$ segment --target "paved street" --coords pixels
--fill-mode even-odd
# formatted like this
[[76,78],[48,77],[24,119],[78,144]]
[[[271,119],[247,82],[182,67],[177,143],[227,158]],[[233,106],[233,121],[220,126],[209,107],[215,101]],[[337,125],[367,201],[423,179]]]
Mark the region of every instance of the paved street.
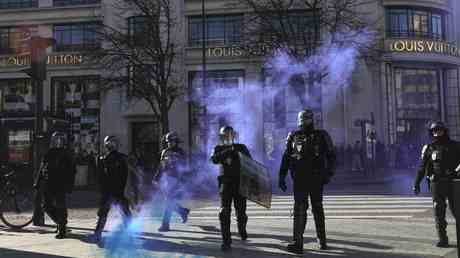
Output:
[[[107,243],[104,249],[85,241],[85,235],[90,233],[95,223],[95,208],[77,208],[71,210],[69,225],[72,231],[68,240],[54,240],[54,227],[41,228],[30,226],[20,232],[14,232],[1,227],[0,236],[1,245],[0,257],[50,257],[54,258],[67,257],[223,257],[289,257],[293,256],[285,251],[285,246],[291,237],[292,225],[290,216],[292,207],[292,198],[288,196],[274,196],[272,209],[268,210],[248,202],[248,214],[250,219],[248,227],[250,240],[246,242],[239,241],[237,234],[233,236],[234,241],[232,253],[224,254],[219,250],[220,236],[217,217],[218,207],[215,202],[197,203],[201,208],[193,210],[187,224],[172,224],[173,231],[165,233],[158,233],[159,218],[147,216],[142,220],[142,230],[136,234],[136,238],[128,242],[114,239],[110,232],[104,233]],[[310,218],[305,236],[305,257],[399,257],[403,258],[422,257],[456,257],[455,247],[444,249],[434,248],[435,236],[431,215],[431,202],[429,197],[418,197],[395,195],[334,195],[325,196],[328,237],[331,249],[326,251],[319,251],[316,246],[314,226]],[[448,229],[451,243],[455,242],[453,220],[449,218],[450,224]],[[113,222],[109,227],[112,232],[116,230]],[[236,233],[236,225],[232,224],[232,231]],[[117,216],[113,214],[113,221],[117,221]]]
[[[160,226],[161,198],[153,199],[153,205],[145,206],[133,234],[135,238],[116,232],[116,226],[119,219],[115,211],[111,215],[111,220],[104,235],[106,242],[105,248],[101,248],[87,241],[85,236],[93,231],[96,220],[97,193],[90,190],[74,191],[70,199],[69,226],[72,230],[68,239],[60,240],[54,239],[54,226],[50,220],[46,221],[49,226],[40,228],[31,225],[18,233],[0,225],[0,257],[11,258],[57,258],[70,257],[93,258],[182,257],[251,257],[296,257],[284,250],[292,234],[292,216],[293,200],[291,196],[277,194],[273,197],[272,206],[269,210],[248,201],[247,211],[249,218],[248,229],[250,239],[246,242],[242,242],[236,233],[233,236],[233,251],[225,254],[220,251],[220,238],[217,200],[194,200],[186,203],[192,210],[188,224],[181,224],[175,216],[171,232],[161,233],[156,230]],[[448,214],[448,231],[451,247],[443,249],[434,247],[436,240],[431,208],[431,199],[424,184],[422,186],[422,196],[415,197],[410,191],[412,177],[411,173],[387,172],[368,175],[356,174],[338,174],[335,181],[326,187],[324,201],[328,239],[331,250],[323,251],[317,250],[313,220],[310,212],[305,238],[305,257],[419,258],[457,257],[454,219]],[[236,232],[235,219],[231,231]]]

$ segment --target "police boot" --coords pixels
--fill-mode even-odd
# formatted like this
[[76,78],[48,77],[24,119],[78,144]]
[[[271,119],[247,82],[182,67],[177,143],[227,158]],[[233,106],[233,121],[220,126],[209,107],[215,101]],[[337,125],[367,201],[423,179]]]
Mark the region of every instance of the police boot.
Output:
[[33,218],[33,225],[36,226],[44,226],[45,224],[45,219],[43,211],[42,212],[41,208],[35,208]]
[[439,241],[436,245],[438,247],[448,247],[448,239],[446,231],[447,223],[445,219],[445,214],[446,208],[445,203],[435,201],[434,204],[434,214],[436,227]]
[[438,247],[445,248],[449,246],[448,241],[448,239],[447,234],[445,228],[442,228],[438,227],[438,238],[439,240],[436,245]]
[[321,250],[325,250],[328,248],[326,239],[325,224],[324,212],[323,211],[313,212],[315,222],[315,226],[316,230],[318,245],[319,243],[319,247]]
[[169,224],[163,223],[162,224],[158,229],[159,232],[166,232],[170,231],[170,228]]
[[94,233],[88,236],[88,240],[93,243],[101,243],[103,229],[104,229],[107,219],[107,217],[98,217],[98,219]]
[[247,240],[248,237],[246,229],[247,222],[247,218],[243,219],[238,220],[238,231],[240,236],[243,241]]
[[289,244],[288,243],[287,250],[290,252],[298,254],[303,254],[303,235],[306,223],[306,213],[305,215],[301,214],[303,215],[294,215],[293,237],[293,242]]
[[179,213],[182,219],[182,223],[186,223],[188,219],[188,216],[190,212],[190,210],[186,208],[180,207],[179,206],[180,213]]
[[232,239],[231,241],[230,222],[229,224],[230,217],[225,213],[221,212],[219,215],[221,229],[222,239],[223,241],[221,246],[221,250],[223,251],[227,251],[231,250],[231,245]]
[[54,237],[57,239],[62,239],[66,238],[67,229],[65,224],[59,224],[58,227],[58,232],[56,236]]

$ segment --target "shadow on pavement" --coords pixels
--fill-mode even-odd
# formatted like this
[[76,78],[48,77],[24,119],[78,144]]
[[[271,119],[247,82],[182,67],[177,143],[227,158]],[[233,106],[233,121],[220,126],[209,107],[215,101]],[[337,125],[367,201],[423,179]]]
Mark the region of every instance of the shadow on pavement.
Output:
[[[0,226],[0,230],[5,232],[24,233],[29,233],[46,234],[53,233],[55,232],[48,230],[42,228],[55,228],[55,226],[47,225],[43,225],[45,226],[41,226],[41,228],[33,227],[27,227],[20,229],[15,229],[7,227]],[[13,234],[8,234],[8,235],[13,236],[18,236]],[[1,235],[5,235],[6,234],[0,233]]]
[[72,256],[64,256],[48,254],[42,254],[34,252],[25,251],[0,248],[0,257],[11,258],[69,258]]
[[[321,251],[314,249],[310,250],[306,248],[303,255],[296,255],[285,252],[285,246],[277,245],[265,245],[256,244],[253,246],[247,243],[236,240],[232,243],[232,251],[223,253],[220,249],[220,239],[218,239],[219,243],[186,243],[188,244],[170,242],[165,240],[155,239],[145,239],[141,248],[150,252],[156,252],[171,253],[171,257],[176,257],[177,252],[181,255],[189,255],[193,257],[230,257],[247,258],[270,257],[307,257],[311,258],[330,257],[353,258],[432,258],[440,256],[428,255],[415,255],[404,253],[384,253],[377,251],[374,252],[354,250],[349,248],[336,248],[331,246],[330,250]],[[153,257],[170,257],[169,255],[161,256],[156,255]],[[202,241],[204,239],[195,239]],[[265,248],[263,251],[261,248]]]

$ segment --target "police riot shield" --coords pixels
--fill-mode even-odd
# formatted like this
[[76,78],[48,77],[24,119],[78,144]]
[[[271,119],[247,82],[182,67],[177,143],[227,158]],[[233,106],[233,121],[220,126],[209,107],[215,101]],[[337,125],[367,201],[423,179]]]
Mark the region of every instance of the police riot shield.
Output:
[[271,207],[272,193],[270,176],[267,168],[261,164],[254,160],[240,153],[239,152],[240,166],[241,164],[240,182],[239,191],[241,195],[254,202],[268,209]]

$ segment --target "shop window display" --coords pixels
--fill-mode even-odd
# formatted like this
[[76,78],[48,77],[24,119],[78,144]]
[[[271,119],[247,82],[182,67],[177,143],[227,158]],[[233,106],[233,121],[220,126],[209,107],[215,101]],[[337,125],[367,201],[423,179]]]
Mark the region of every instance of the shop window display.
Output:
[[4,113],[13,114],[19,114],[21,113],[26,114],[33,113],[35,106],[35,93],[32,86],[30,79],[15,79],[13,80],[0,80],[0,112]]
[[[192,131],[193,145],[200,148],[200,154],[205,155],[209,154],[213,145],[218,137],[217,133],[220,127],[229,123],[238,129],[240,125],[235,123],[243,121],[242,115],[239,110],[230,112],[223,107],[230,105],[238,106],[242,106],[243,97],[235,99],[234,95],[238,96],[242,96],[244,84],[244,71],[240,70],[216,70],[214,71],[208,71],[206,75],[206,88],[203,88],[202,77],[202,72],[190,72],[189,77],[190,87],[192,91],[194,103],[192,105]],[[246,139],[240,139],[243,143]]]
[[409,69],[395,68],[396,110],[396,128],[397,134],[395,139],[399,142],[407,142],[419,146],[426,138],[426,126],[431,121],[437,120],[441,118],[440,101],[439,74],[438,70],[420,69]]
[[96,155],[99,151],[99,117],[100,105],[99,94],[97,85],[98,77],[79,77],[77,78],[71,77],[65,78],[53,78],[52,85],[52,100],[51,102],[53,111],[58,113],[67,113],[71,115],[71,135],[70,140],[71,146],[79,159],[83,161],[88,157]]
[[27,130],[17,130],[13,131],[8,131],[8,161],[15,163],[28,163],[31,159],[32,142],[31,139],[31,131]]

